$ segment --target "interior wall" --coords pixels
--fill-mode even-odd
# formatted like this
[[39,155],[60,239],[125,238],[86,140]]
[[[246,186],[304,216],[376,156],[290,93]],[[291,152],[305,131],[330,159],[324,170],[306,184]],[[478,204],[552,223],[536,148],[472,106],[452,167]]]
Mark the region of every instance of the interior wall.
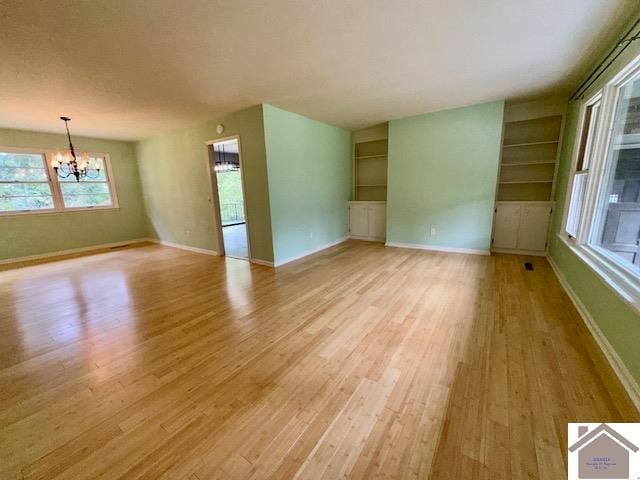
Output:
[[263,105],[273,239],[276,264],[298,257],[348,236],[348,212],[347,207],[351,192],[351,136],[348,131],[267,105]]
[[[87,211],[33,214],[22,214],[7,216],[0,216],[0,260],[50,253],[66,250],[147,237],[148,227],[142,201],[141,188],[133,142],[126,142],[73,136],[74,145],[81,151],[92,151],[110,154],[119,208]],[[49,149],[66,148],[68,141],[65,135],[7,129],[0,129],[0,146]]]
[[[164,241],[215,251],[219,247],[210,194],[208,155],[205,142],[239,134],[244,179],[246,185],[245,198],[252,258],[272,262],[273,258],[267,177],[262,107],[258,105],[221,118],[146,139],[137,143],[136,148],[146,207],[150,222],[151,235]],[[221,134],[216,133],[217,124],[223,124],[226,130]]]
[[501,144],[504,101],[498,101],[389,121],[388,191],[387,208],[387,242],[391,243],[488,251],[490,247],[493,214]]
[[[637,347],[637,340],[640,336],[640,315],[630,307],[584,262],[559,237],[562,227],[562,222],[575,147],[581,105],[583,100],[569,102],[566,119],[557,176],[555,198],[556,206],[552,223],[549,254],[567,281],[636,381],[640,384],[640,354]],[[619,70],[640,54],[640,46],[636,43],[625,52],[589,90],[584,97],[585,101],[605,84]]]

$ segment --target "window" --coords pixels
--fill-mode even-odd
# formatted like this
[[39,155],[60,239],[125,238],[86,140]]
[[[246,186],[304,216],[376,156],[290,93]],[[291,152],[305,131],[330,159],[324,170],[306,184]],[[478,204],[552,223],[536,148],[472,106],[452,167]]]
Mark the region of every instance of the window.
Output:
[[105,163],[104,158],[99,157],[89,156],[89,163],[100,167],[99,175],[95,178],[85,177],[81,182],[77,182],[75,177],[71,176],[64,179],[58,177],[63,203],[65,208],[84,208],[112,206],[110,187],[108,179],[108,173],[105,167]]
[[22,149],[0,148],[0,215],[60,212],[76,210],[113,208],[118,207],[111,179],[109,157],[104,154],[89,154],[91,164],[100,166],[100,173],[93,178],[85,177],[78,183],[74,176],[59,178],[51,166],[53,152]]
[[613,114],[613,124],[610,130],[602,177],[600,182],[598,200],[595,207],[594,216],[595,221],[590,241],[594,245],[604,249],[622,264],[640,273],[640,256],[639,252],[640,238],[640,71],[637,75],[618,87]]
[[41,153],[27,153],[4,151],[0,153],[0,212],[18,212],[54,210],[54,199],[45,156]]
[[575,148],[574,167],[570,180],[569,191],[565,213],[564,238],[574,251],[630,304],[640,311],[640,56],[634,62],[619,73],[595,97],[584,103],[579,135]]
[[594,150],[594,139],[597,129],[600,116],[601,101],[599,97],[587,105],[585,111],[580,140],[576,165],[573,175],[571,191],[569,202],[569,207],[565,230],[569,236],[575,238],[578,233],[578,228],[582,214],[582,210],[591,160]]

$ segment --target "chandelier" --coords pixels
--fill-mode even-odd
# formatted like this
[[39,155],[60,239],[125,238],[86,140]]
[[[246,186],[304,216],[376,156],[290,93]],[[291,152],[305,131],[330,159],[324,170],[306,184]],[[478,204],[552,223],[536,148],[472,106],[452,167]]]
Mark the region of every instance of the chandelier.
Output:
[[101,168],[100,163],[95,159],[90,160],[87,153],[82,153],[79,157],[76,153],[71,140],[68,123],[71,119],[67,117],[60,117],[65,123],[66,130],[69,143],[69,148],[63,151],[59,151],[54,154],[51,164],[58,177],[63,178],[67,178],[73,175],[78,183],[82,179],[95,179],[99,177]]
[[219,144],[214,144],[215,159],[215,163],[214,170],[217,172],[237,171],[240,169],[239,160],[238,154],[234,152],[225,152],[225,143]]

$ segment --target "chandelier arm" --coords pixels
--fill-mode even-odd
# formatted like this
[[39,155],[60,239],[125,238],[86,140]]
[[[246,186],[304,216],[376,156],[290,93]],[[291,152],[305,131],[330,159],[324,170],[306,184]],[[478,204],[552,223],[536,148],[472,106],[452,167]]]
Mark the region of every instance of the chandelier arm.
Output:
[[63,168],[63,165],[65,164],[61,164],[58,168],[57,170],[63,174],[65,174],[64,176],[60,175],[62,178],[66,178],[73,173],[73,169],[71,168],[67,165],[67,169]]
[[68,172],[64,172],[58,171],[57,173],[58,177],[63,178],[67,178],[69,177],[74,173],[70,171]]

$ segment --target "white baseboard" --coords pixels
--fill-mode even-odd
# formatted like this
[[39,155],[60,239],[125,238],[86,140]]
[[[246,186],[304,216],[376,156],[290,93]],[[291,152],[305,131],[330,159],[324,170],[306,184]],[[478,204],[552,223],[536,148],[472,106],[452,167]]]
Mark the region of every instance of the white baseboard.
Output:
[[279,267],[291,262],[295,261],[308,256],[326,249],[344,242],[350,237],[342,237],[329,243],[313,249],[302,253],[293,257],[291,257],[283,261],[277,262],[273,265],[276,267]]
[[153,240],[146,238],[140,238],[117,242],[107,243],[71,249],[62,250],[40,254],[33,255],[0,260],[0,265],[24,262],[62,256],[93,251],[125,246],[131,244],[149,242]]
[[274,262],[267,261],[259,259],[253,258],[251,258],[250,261],[252,263],[265,266],[272,267],[273,269],[274,265]]
[[149,238],[148,241],[158,244],[191,252],[209,255],[217,256],[218,254],[216,251],[212,250],[195,247],[190,246],[171,242],[158,239],[154,238]]
[[367,241],[384,243],[386,239],[382,238],[372,237],[365,236],[351,235],[347,238],[351,239]]
[[573,289],[551,256],[546,257],[560,283],[576,308],[610,365],[622,384],[636,408],[640,411],[640,387],[597,324],[587,309]]
[[479,255],[490,255],[490,250],[472,249],[466,248],[452,247],[429,245],[406,243],[390,242],[386,242],[384,246],[391,247],[404,248],[434,251],[452,253],[472,254]]

